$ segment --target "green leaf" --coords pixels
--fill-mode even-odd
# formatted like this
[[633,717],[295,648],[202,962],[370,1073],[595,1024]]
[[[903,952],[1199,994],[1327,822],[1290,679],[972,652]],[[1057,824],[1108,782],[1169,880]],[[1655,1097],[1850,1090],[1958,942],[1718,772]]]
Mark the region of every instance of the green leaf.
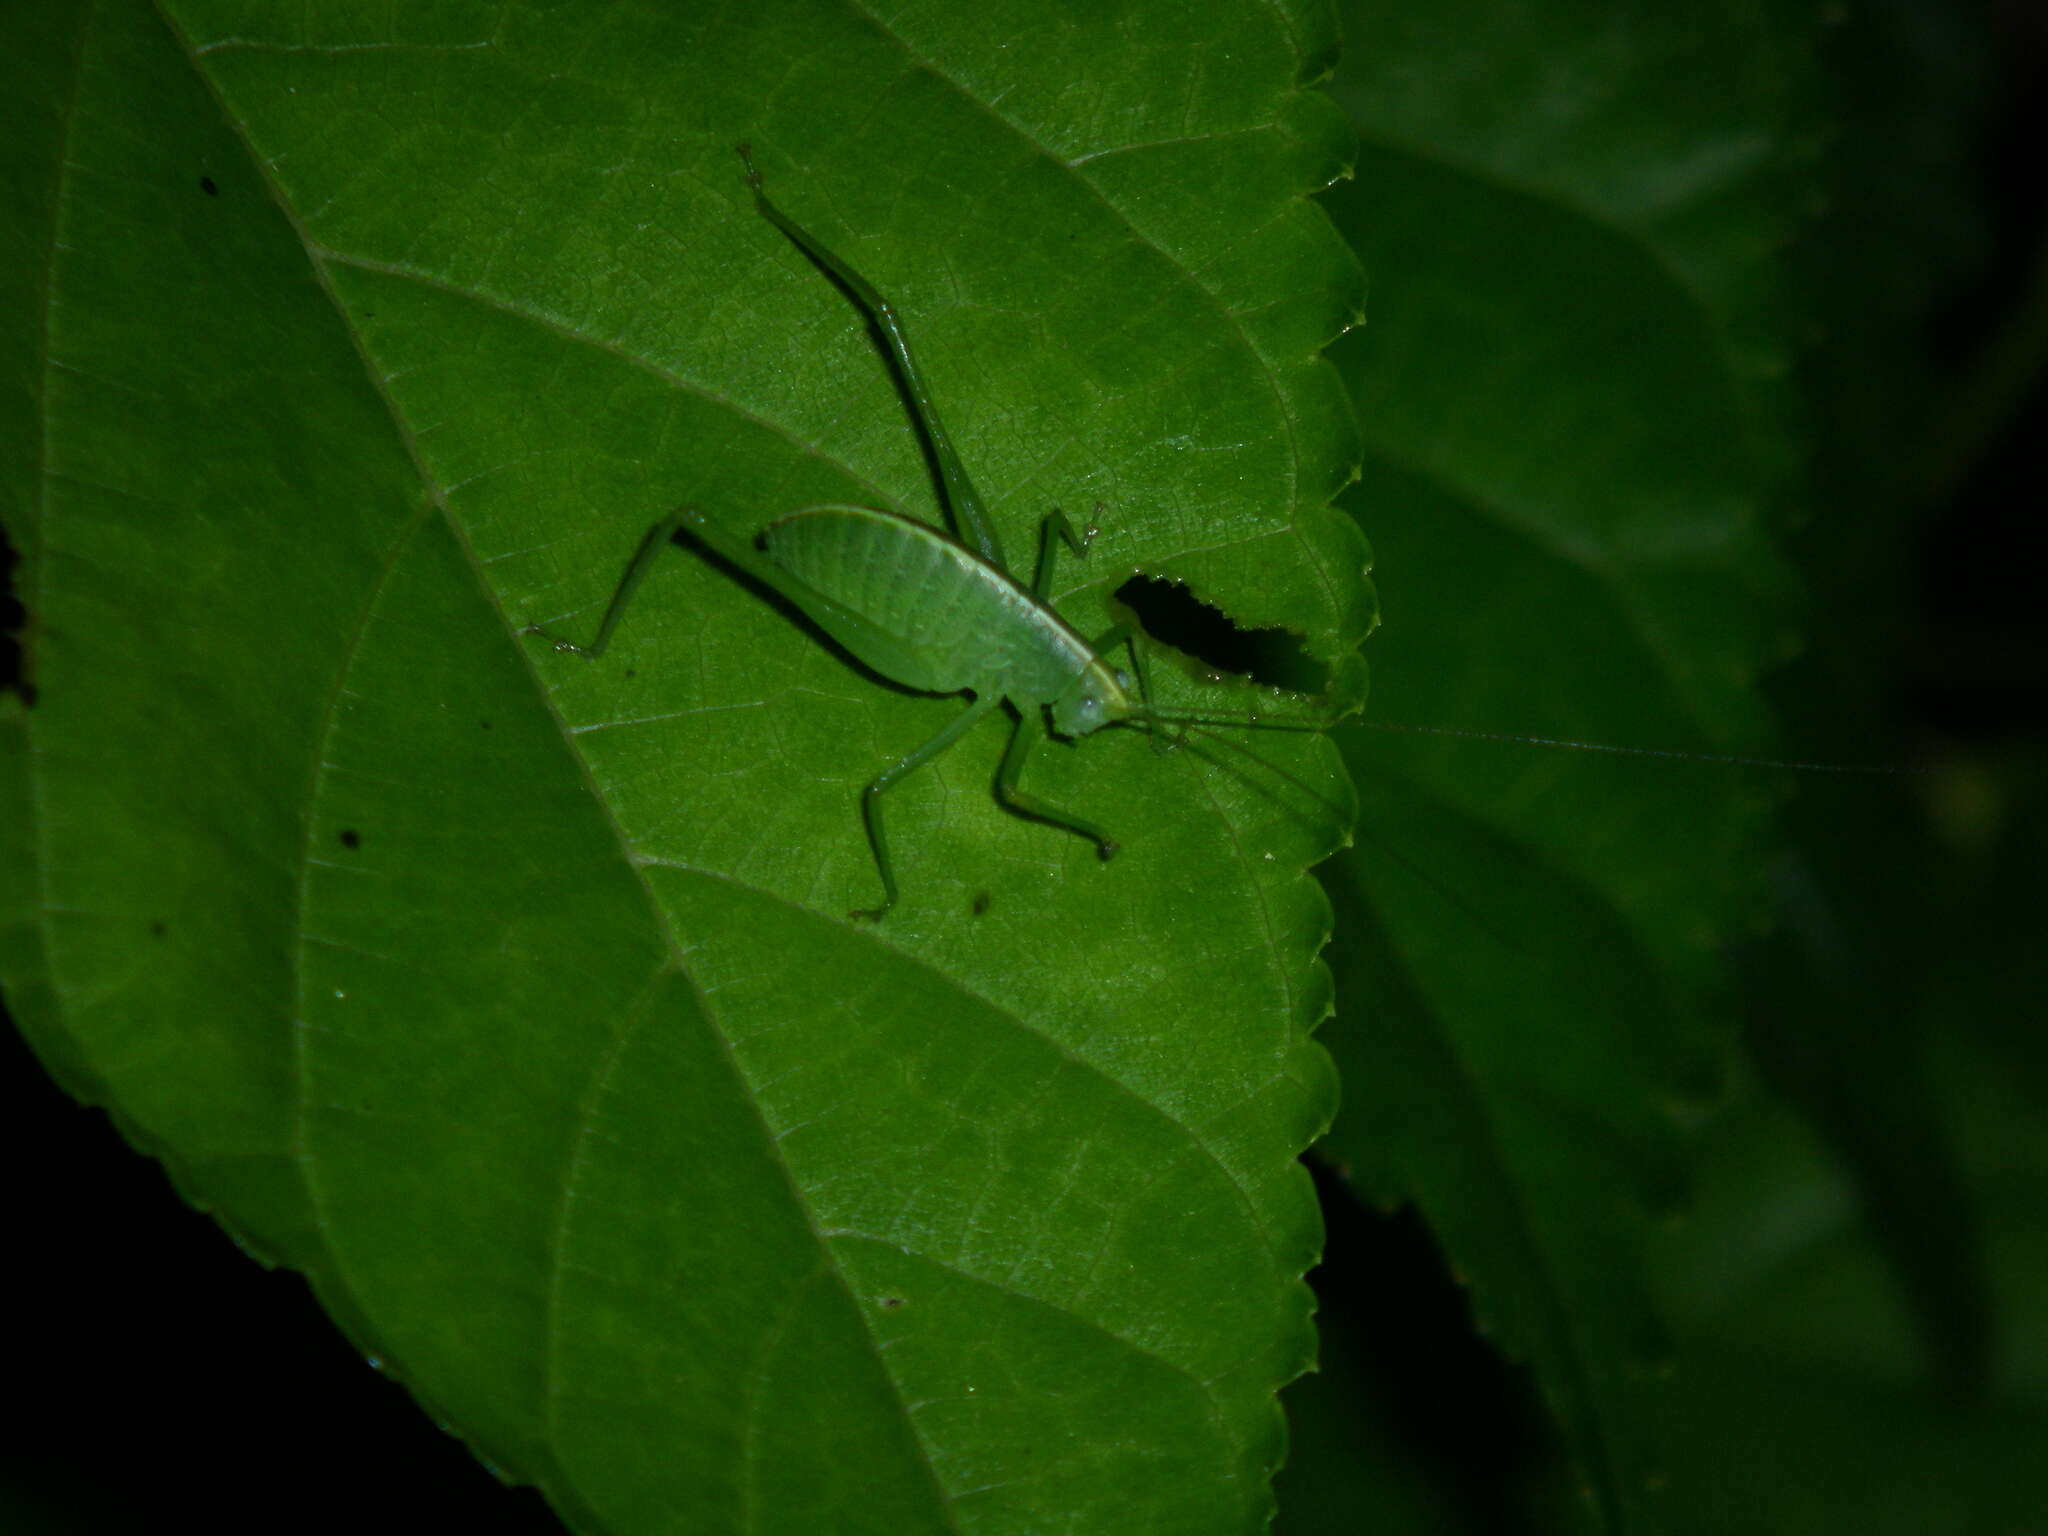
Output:
[[[1348,61],[1335,86],[1365,138],[1356,180],[1330,206],[1374,277],[1371,323],[1336,349],[1366,436],[1365,474],[1347,501],[1371,535],[1390,601],[1374,654],[1373,720],[1399,726],[1695,751],[1768,752],[1768,726],[1751,685],[1785,648],[1789,585],[1767,536],[1771,512],[1794,492],[1781,248],[1798,223],[1811,20],[1796,9],[1468,3],[1347,13]],[[1472,1292],[1481,1326],[1538,1373],[1603,1529],[1646,1528],[1660,1459],[1650,1412],[1665,1346],[1642,1274],[1643,1228],[1684,1183],[1672,1107],[1713,1080],[1720,945],[1749,918],[1768,786],[1729,767],[1359,728],[1343,735],[1362,804],[1357,846],[1326,871],[1339,912],[1339,1019],[1329,1037],[1346,1079],[1345,1109],[1325,1148],[1370,1199],[1419,1203]]]
[[981,730],[890,800],[903,906],[875,928],[847,922],[878,890],[855,808],[859,787],[962,707],[886,687],[718,566],[683,553],[657,567],[603,662],[554,653],[526,625],[586,634],[646,525],[685,502],[741,533],[804,503],[847,499],[938,517],[929,470],[878,350],[847,299],[753,210],[732,146],[750,140],[775,196],[893,300],[1014,557],[1053,505],[1096,513],[1103,534],[1059,602],[1088,631],[1133,569],[1181,580],[1246,625],[1288,625],[1348,688],[1372,610],[1358,534],[1326,506],[1356,453],[1342,391],[1316,351],[1358,308],[1357,267],[1306,194],[1340,172],[1351,146],[1340,113],[1304,86],[1333,44],[1314,7],[1128,5],[1115,17],[1010,4],[868,12],[795,0],[745,9],[191,4],[38,10],[27,152],[9,185],[9,444],[35,707],[5,722],[8,861],[0,908],[8,997],[41,1057],[259,1255],[301,1269],[348,1332],[509,1477],[538,1482],[579,1530],[1249,1530],[1260,1525],[1283,1436],[1273,1394],[1311,1358],[1305,1287],[1321,1227],[1297,1154],[1332,1114],[1333,1078],[1307,1033],[1328,1011],[1327,904],[1305,870],[1343,836],[1347,794],[1334,750],[1315,737],[1259,743],[1271,766],[1112,732],[1034,759],[1028,786],[1111,827],[1126,851],[1106,868],[1078,838],[1001,812],[989,792],[1003,733]]

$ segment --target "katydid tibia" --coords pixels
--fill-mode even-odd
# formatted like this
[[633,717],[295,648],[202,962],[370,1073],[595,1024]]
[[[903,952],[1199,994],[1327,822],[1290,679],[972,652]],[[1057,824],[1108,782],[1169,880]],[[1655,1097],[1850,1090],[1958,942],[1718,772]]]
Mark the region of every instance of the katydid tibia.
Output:
[[[746,145],[739,148],[758,211],[846,290],[880,333],[896,366],[903,396],[934,460],[953,535],[899,513],[849,505],[812,505],[776,519],[751,538],[737,537],[694,508],[680,508],[654,525],[629,565],[588,647],[555,640],[556,649],[600,656],[652,562],[680,531],[788,601],[860,662],[891,681],[924,693],[972,695],[968,707],[928,741],[884,769],[861,794],[863,820],[883,889],[881,905],[851,913],[855,919],[878,920],[896,904],[899,895],[883,813],[883,796],[907,776],[939,756],[1005,701],[1017,718],[995,785],[999,800],[1012,811],[1088,838],[1106,861],[1119,847],[1104,829],[1019,787],[1025,764],[1048,731],[1073,739],[1114,724],[1198,729],[1204,723],[1315,731],[1329,722],[1321,717],[1220,717],[1161,712],[1152,706],[1141,635],[1128,623],[1085,639],[1051,606],[1050,595],[1058,544],[1085,558],[1096,529],[1076,526],[1057,509],[1042,520],[1036,574],[1028,589],[1010,574],[989,517],[943,426],[900,321],[881,293],[768,200]],[[1122,646],[1130,650],[1130,674],[1107,660]]]

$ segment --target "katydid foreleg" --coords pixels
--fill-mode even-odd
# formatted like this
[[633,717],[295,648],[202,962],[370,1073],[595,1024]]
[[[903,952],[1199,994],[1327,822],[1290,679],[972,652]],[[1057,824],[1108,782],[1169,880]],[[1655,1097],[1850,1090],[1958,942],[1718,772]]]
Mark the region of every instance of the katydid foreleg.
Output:
[[1154,708],[1149,665],[1142,632],[1136,625],[1128,622],[1119,622],[1094,640],[1090,649],[1098,656],[1105,655],[1122,645],[1128,648],[1136,681],[1140,708],[1132,717],[1148,722],[1147,732],[1155,755],[1169,751],[1172,745],[1158,728],[1160,722],[1151,718]]
[[[1041,521],[1038,562],[1033,582],[1033,596],[1041,603],[1049,603],[1058,543],[1063,540],[1077,557],[1085,559],[1099,528],[1092,521],[1077,532],[1068,516],[1056,508]],[[1119,622],[1096,639],[1090,648],[1095,656],[1103,656],[1123,645],[1128,645],[1143,710],[1150,711],[1152,704],[1149,669],[1140,632],[1133,623]],[[1167,744],[1156,731],[1152,733],[1155,751],[1165,751]],[[1053,816],[1061,824],[1072,824]]]
[[1098,529],[1092,522],[1078,531],[1063,511],[1054,508],[1041,522],[1038,560],[1033,583],[1033,595],[1042,603],[1049,601],[1058,542],[1063,539],[1077,558],[1085,558]]

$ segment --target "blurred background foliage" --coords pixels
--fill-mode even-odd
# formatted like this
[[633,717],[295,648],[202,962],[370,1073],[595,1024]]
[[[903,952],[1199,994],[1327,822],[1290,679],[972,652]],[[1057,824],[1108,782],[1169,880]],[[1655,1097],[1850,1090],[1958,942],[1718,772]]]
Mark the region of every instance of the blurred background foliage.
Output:
[[[1880,777],[1803,776],[1788,811],[1790,849],[1771,873],[1776,907],[1768,932],[1740,949],[1743,1051],[1724,1104],[1703,1117],[1697,1206],[1659,1245],[1655,1278],[1677,1337],[1663,1518],[1674,1531],[2016,1531],[2038,1529],[2048,1437],[2044,1382],[2048,1144],[2035,1111],[2045,1085],[2042,860],[2047,849],[2048,633],[2029,554],[2042,505],[2035,448],[2048,426],[2048,231],[2033,165],[2041,135],[2048,24],[2037,6],[1877,0],[1832,16],[1823,54],[1832,117],[1815,220],[1795,254],[1809,307],[1799,379],[1810,424],[1811,497],[1791,547],[1814,596],[1802,655],[1770,681],[1791,755],[1821,761],[1902,765],[1912,772]],[[1281,1530],[1567,1528],[1578,1518],[1550,1425],[1527,1373],[1470,1343],[1472,1317],[1421,1222],[1365,1210],[1326,1180],[1332,1246],[1321,1277],[1327,1373],[1296,1386],[1297,1458],[1283,1478]]]

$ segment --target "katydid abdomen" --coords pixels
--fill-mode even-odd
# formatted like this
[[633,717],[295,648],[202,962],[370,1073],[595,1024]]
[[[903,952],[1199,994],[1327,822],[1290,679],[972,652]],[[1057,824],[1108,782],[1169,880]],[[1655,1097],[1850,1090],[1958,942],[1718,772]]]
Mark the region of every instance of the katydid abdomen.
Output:
[[[815,615],[828,632],[866,665],[906,687],[939,693],[967,690],[1024,704],[1050,704],[1095,660],[1095,651],[1051,609],[1005,574],[929,525],[889,512],[845,506],[804,509],[767,525],[760,540],[767,556],[783,571],[867,622],[844,634],[824,615]],[[875,646],[877,631],[889,644]]]

